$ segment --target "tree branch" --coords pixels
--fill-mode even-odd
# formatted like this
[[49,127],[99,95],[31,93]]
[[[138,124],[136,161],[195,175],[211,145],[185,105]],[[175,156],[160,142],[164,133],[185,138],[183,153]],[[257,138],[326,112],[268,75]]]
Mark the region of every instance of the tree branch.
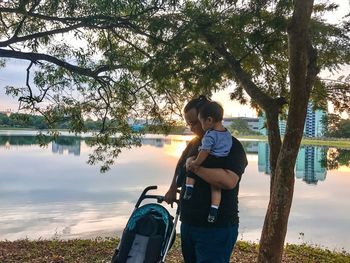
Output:
[[265,110],[269,108],[272,104],[273,98],[268,95],[259,89],[256,85],[251,79],[251,78],[242,68],[240,63],[226,48],[222,43],[218,43],[215,37],[211,36],[208,32],[202,32],[202,33],[209,45],[213,47],[228,63],[232,70],[234,76],[237,81],[241,83],[242,86],[251,98],[255,101]]
[[52,63],[56,65],[64,68],[71,72],[90,77],[98,79],[100,78],[99,74],[106,71],[124,68],[123,66],[119,65],[101,65],[97,69],[93,70],[88,68],[84,68],[71,64],[52,56],[46,54],[29,52],[23,52],[10,50],[0,49],[0,57],[13,58],[18,59],[29,60],[34,62],[41,61],[46,61]]
[[36,34],[27,35],[22,37],[18,37],[15,35],[11,38],[5,41],[1,41],[0,43],[0,47],[5,47],[11,44],[12,44],[25,41],[28,40],[35,39],[39,38],[56,34],[68,32],[72,30],[76,29],[80,27],[83,27],[83,24],[81,23],[71,26],[67,27],[43,32],[35,33]]
[[[16,38],[22,29],[24,22],[28,16],[26,15],[28,14],[24,14],[23,18],[20,22],[16,29],[12,38]],[[39,5],[40,1],[40,0],[38,1],[32,1],[34,2],[32,6],[28,12],[30,13],[34,11],[35,8]],[[23,8],[25,8],[24,5]]]
[[107,28],[122,26],[122,25],[127,26],[134,26],[128,21],[135,18],[139,15],[143,15],[143,11],[137,14],[124,16],[119,16],[97,15],[86,16],[74,17],[64,17],[50,16],[42,14],[30,12],[25,12],[25,13],[21,10],[17,8],[0,8],[0,13],[5,13],[24,14],[29,17],[31,17],[47,21],[56,22],[60,22],[65,24],[76,23],[82,23],[86,25],[90,25],[92,27],[98,25],[103,25],[109,27]]
[[124,38],[124,37],[117,33],[115,29],[112,29],[113,32],[115,36],[128,44],[144,55],[149,58],[151,58],[151,56],[147,53],[128,40]]

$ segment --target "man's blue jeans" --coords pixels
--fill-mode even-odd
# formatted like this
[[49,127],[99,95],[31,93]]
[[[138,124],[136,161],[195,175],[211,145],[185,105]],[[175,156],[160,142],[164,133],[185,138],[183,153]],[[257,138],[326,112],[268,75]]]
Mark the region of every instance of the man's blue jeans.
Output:
[[238,233],[238,225],[228,226],[230,227],[214,228],[204,228],[191,226],[187,224],[181,223],[181,242],[182,252],[184,259],[185,263],[230,263],[230,257],[237,239]]

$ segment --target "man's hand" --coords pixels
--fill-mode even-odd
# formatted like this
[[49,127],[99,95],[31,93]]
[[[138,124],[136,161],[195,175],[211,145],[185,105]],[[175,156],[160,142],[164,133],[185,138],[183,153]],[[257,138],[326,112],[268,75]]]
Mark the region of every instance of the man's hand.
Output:
[[174,186],[172,185],[167,192],[164,197],[164,201],[169,204],[171,205],[172,208],[173,202],[177,201],[176,200],[176,196],[177,190],[176,185]]

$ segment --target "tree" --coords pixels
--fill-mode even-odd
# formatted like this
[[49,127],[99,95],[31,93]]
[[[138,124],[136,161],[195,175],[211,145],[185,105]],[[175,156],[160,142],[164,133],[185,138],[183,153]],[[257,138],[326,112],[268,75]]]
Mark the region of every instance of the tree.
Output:
[[232,130],[235,135],[235,133],[239,135],[255,135],[260,134],[250,129],[246,120],[242,119],[234,119],[231,124],[229,128],[231,132]]
[[[190,96],[211,93],[232,83],[237,85],[231,97],[243,103],[247,102],[246,93],[250,96],[252,106],[266,113],[270,152],[271,181],[270,200],[259,247],[259,262],[280,262],[293,195],[294,177],[294,167],[303,131],[307,104],[310,97],[318,107],[325,107],[328,100],[335,102],[338,109],[349,110],[349,88],[347,83],[322,80],[318,75],[320,69],[336,70],[341,64],[349,63],[349,21],[340,26],[327,24],[322,18],[322,13],[337,8],[332,4],[313,5],[313,0],[279,1],[232,1],[228,0],[170,1],[89,1],[85,4],[80,4],[76,1],[26,1],[1,3],[0,11],[2,15],[0,32],[6,40],[0,41],[0,56],[29,60],[28,80],[24,89],[9,87],[10,94],[18,95],[25,108],[43,112],[51,122],[68,115],[71,119],[70,126],[73,131],[86,131],[84,116],[92,114],[103,121],[101,132],[95,136],[96,151],[90,160],[92,164],[101,159],[108,166],[123,148],[139,142],[127,125],[126,120],[129,115],[151,115],[155,123],[165,123],[173,112]],[[288,107],[286,134],[282,143],[278,126],[278,116],[286,111]],[[64,42],[57,36],[61,34],[86,41],[84,48]],[[29,81],[29,71],[37,69],[33,81],[39,89],[34,93]],[[45,99],[49,106],[44,110],[37,105]],[[118,131],[123,135],[114,140],[109,137]],[[107,149],[109,156],[103,157]],[[310,17],[314,9],[315,15]]]
[[[171,117],[179,112],[185,98],[189,96],[179,89],[177,83],[170,83],[167,90],[159,90],[148,77],[141,74],[141,65],[152,55],[145,49],[146,39],[156,41],[157,37],[149,34],[149,19],[169,6],[166,1],[151,0],[145,1],[126,1],[92,0],[84,1],[72,0],[66,1],[46,0],[20,1],[1,1],[0,6],[0,58],[6,59],[11,58],[28,61],[26,82],[24,87],[7,87],[7,93],[18,98],[21,110],[39,112],[45,117],[51,129],[68,116],[67,128],[76,133],[89,131],[85,121],[89,117],[102,120],[101,128],[92,144],[96,149],[89,159],[89,163],[103,162],[102,171],[107,170],[122,148],[140,144],[140,134],[133,133],[127,122],[128,118],[147,118],[161,128],[166,129],[173,122]],[[116,133],[121,134],[116,140],[109,140]],[[5,65],[6,60],[2,60],[0,65]]]
[[[294,167],[303,132],[309,96],[318,107],[326,107],[327,100],[334,101],[334,94],[337,93],[341,99],[337,101],[338,109],[349,110],[349,85],[337,86],[318,77],[320,69],[334,70],[341,64],[349,61],[349,34],[340,27],[327,24],[317,12],[335,9],[337,6],[321,4],[313,6],[313,1],[252,1],[239,4],[235,1],[213,1],[187,2],[181,12],[160,18],[155,26],[156,30],[166,20],[175,22],[169,27],[172,31],[172,46],[161,45],[158,59],[150,60],[148,68],[155,79],[174,78],[182,78],[186,88],[195,92],[209,93],[233,81],[237,86],[231,97],[246,102],[244,90],[250,97],[252,106],[264,111],[267,118],[268,137],[270,148],[270,161],[271,173],[270,200],[259,247],[259,262],[280,262],[286,233],[289,214],[293,196],[294,178]],[[285,111],[287,104],[288,111],[286,133],[282,144],[278,123],[280,113]],[[312,10],[317,14],[311,19]],[[162,67],[163,71],[156,70]]]
[[326,129],[326,133],[324,134],[328,137],[343,138],[350,138],[350,120],[348,119],[342,119],[339,115],[335,114],[327,114],[329,115],[325,115],[324,119],[322,120]]

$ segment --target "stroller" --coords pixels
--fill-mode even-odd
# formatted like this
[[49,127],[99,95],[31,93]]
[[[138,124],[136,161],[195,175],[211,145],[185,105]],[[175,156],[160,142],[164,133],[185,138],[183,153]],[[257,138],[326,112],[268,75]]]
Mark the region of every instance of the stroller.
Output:
[[[164,200],[164,196],[156,195],[148,195],[147,191],[157,189],[157,186],[149,186],[144,189],[135,206],[135,208],[127,223],[118,246],[112,258],[111,263],[161,263],[165,262],[167,254],[175,239],[176,227],[180,211],[178,201],[175,218],[170,215],[167,209],[160,205]],[[140,206],[141,202],[146,199],[156,199],[158,203],[151,203]]]

